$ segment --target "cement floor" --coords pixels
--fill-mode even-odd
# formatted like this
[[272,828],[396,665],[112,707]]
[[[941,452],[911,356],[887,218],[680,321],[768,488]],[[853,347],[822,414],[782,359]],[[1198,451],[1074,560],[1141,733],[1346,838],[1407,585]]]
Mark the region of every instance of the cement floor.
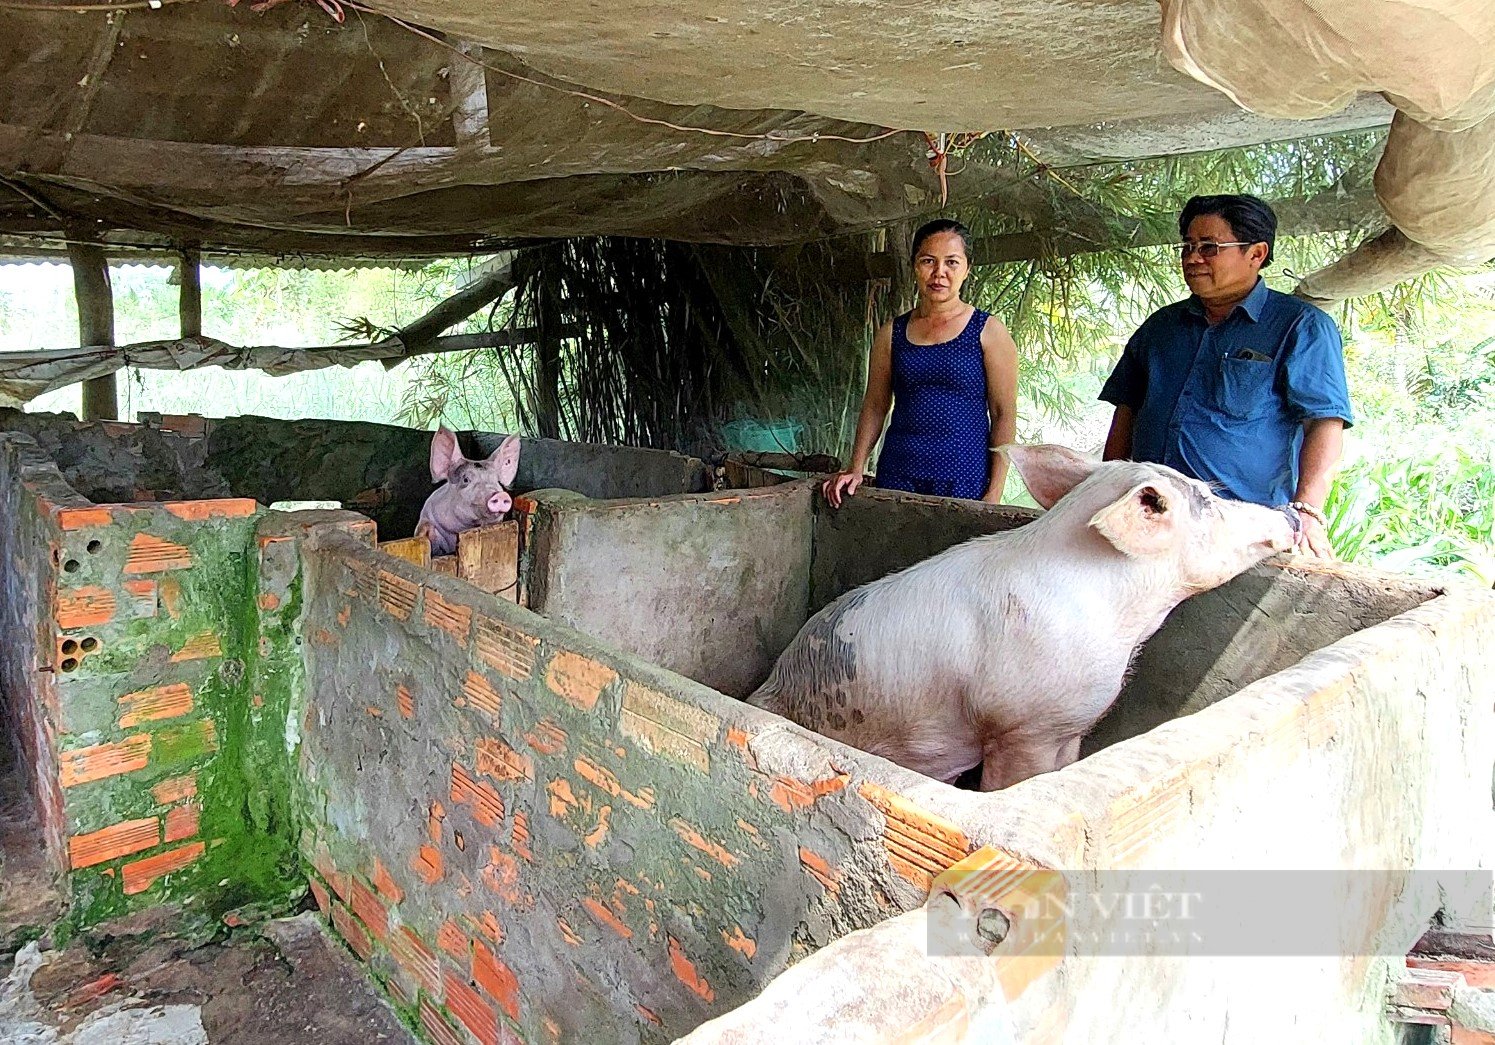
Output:
[[173,938],[167,909],[160,908],[106,932],[81,935],[59,949],[50,949],[46,939],[25,942],[56,918],[63,907],[49,879],[33,812],[0,730],[0,1042],[4,1045],[417,1045],[417,1041],[375,991],[343,947],[329,938],[311,913],[238,929],[221,941],[194,944]]

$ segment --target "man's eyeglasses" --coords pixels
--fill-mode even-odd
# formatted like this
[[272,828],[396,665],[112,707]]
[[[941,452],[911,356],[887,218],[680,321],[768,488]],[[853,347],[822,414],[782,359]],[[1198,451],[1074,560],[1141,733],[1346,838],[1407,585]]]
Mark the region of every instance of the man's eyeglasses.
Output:
[[1185,259],[1196,250],[1202,258],[1209,259],[1216,257],[1222,248],[1236,246],[1249,246],[1255,241],[1238,241],[1219,243],[1208,241],[1196,244],[1188,242],[1179,243],[1178,250],[1181,259]]

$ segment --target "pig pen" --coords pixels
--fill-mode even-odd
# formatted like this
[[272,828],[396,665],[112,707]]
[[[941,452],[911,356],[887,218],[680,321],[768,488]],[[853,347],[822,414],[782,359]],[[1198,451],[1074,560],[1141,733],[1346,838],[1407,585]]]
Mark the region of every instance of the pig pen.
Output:
[[[864,763],[934,835],[969,855],[952,868],[892,863],[922,893],[933,874],[930,903],[828,945],[780,976],[756,999],[696,1030],[689,1042],[874,1040],[1005,1041],[1315,1040],[1397,1041],[1407,1015],[1386,1002],[1407,955],[1430,928],[1489,946],[1491,918],[1491,777],[1495,756],[1488,688],[1495,596],[1473,585],[1432,583],[1299,558],[1279,557],[1179,606],[1140,652],[1118,703],[1085,742],[1077,765],[982,796],[925,779],[767,716],[756,735],[797,735],[830,753],[811,782]],[[1023,524],[1037,513],[865,489],[837,511],[807,481],[765,490],[604,503],[536,497],[526,518],[526,587],[534,610],[733,697],[750,694],[806,618],[841,593],[974,536]],[[1205,882],[1227,897],[1314,895],[1328,906],[1293,933],[1302,906],[1249,910],[1248,918],[1280,923],[1280,934],[1217,934],[1190,949],[1159,935],[1117,952],[1095,942],[1115,925],[1088,923],[1075,910],[1061,926],[1036,924],[1019,899],[1056,885],[1051,869],[1064,869],[1069,889],[1144,892],[1154,871],[1166,882]],[[984,938],[976,929],[993,910],[1003,912],[1006,929]],[[1240,871],[1242,878],[1210,878],[1210,869]]]
[[[833,512],[806,481],[754,489],[599,498],[536,491],[524,507],[521,606],[377,550],[371,521],[349,512],[279,513],[233,497],[107,507],[79,496],[32,440],[1,436],[6,634],[20,637],[0,658],[51,850],[67,873],[75,925],[165,903],[187,921],[233,924],[293,904],[304,889],[405,1015],[431,1042],[1127,1040],[1393,1040],[1381,990],[1429,923],[1489,927],[1488,896],[1460,905],[1459,876],[1488,865],[1492,746],[1484,690],[1492,597],[1346,569],[1273,562],[1179,608],[1143,652],[1128,689],[1077,765],[988,796],[946,787],[740,703],[808,615],[841,592],[976,534],[1023,524],[1033,513],[866,490]],[[1059,867],[1071,875],[1202,867],[1382,869],[1380,891],[1345,896],[1342,913],[1357,934],[1342,958],[1098,957],[1072,938],[1034,937],[1009,892]]]

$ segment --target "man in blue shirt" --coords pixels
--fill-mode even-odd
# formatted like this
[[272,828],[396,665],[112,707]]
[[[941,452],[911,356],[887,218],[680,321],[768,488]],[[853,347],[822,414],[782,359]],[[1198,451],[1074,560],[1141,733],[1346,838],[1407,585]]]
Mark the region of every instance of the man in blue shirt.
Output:
[[1272,261],[1277,218],[1266,202],[1246,194],[1191,197],[1179,217],[1182,269],[1192,296],[1156,311],[1135,332],[1098,397],[1116,406],[1103,457],[1107,460],[1124,458],[1161,463],[1215,486],[1221,495],[1274,507],[1291,505],[1303,522],[1303,543],[1318,556],[1333,558],[1321,509],[1341,455],[1343,430],[1353,423],[1346,382],[1340,333],[1332,318],[1312,304],[1268,288],[1258,273]]

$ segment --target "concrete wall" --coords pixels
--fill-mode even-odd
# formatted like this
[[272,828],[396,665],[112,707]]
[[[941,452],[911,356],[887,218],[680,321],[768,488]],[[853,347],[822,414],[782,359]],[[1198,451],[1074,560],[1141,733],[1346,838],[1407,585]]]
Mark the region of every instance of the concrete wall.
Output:
[[[208,461],[221,472],[236,496],[251,496],[267,504],[279,500],[336,500],[377,520],[381,539],[407,537],[413,532],[422,504],[433,488],[429,473],[430,432],[372,423],[311,420],[289,422],[259,417],[237,417],[210,421],[207,433]],[[515,489],[566,488],[591,497],[655,496],[710,489],[711,475],[702,461],[669,452],[524,438]],[[490,454],[503,437],[486,433],[458,433],[466,455]]]
[[[684,1038],[691,1044],[848,1040],[861,1028],[870,1040],[1003,1042],[1314,1041],[1394,1042],[1400,1031],[1386,1016],[1388,982],[1434,918],[1489,939],[1494,823],[1489,789],[1495,746],[1487,680],[1495,668],[1495,594],[1461,586],[1356,632],[1350,615],[1334,613],[1346,632],[1294,663],[1197,712],[1106,748],[1065,769],[970,802],[927,802],[987,847],[942,878],[926,907],[818,951],[751,1003]],[[1022,894],[1065,886],[1078,898],[1120,888],[1145,894],[1163,871],[1201,890],[1201,905],[1234,903],[1234,929],[1185,946],[1161,938],[1130,956],[1100,956],[1087,934],[1138,926],[1099,921],[1085,913],[1043,926],[1026,917]],[[1364,593],[1367,576],[1333,579],[1334,568],[1308,568],[1311,579],[1277,567],[1280,591],[1264,593],[1262,605],[1307,587],[1338,607]],[[1003,910],[1013,925],[986,957],[981,914]],[[910,990],[891,1000],[870,972],[895,962]],[[1390,601],[1421,601],[1415,587],[1380,577]],[[1267,937],[1254,952],[1243,940],[1251,933]],[[931,959],[931,939],[952,956]],[[813,983],[818,1004],[801,1003]]]
[[1134,661],[1131,674],[1116,704],[1082,745],[1082,757],[1122,739],[1139,735],[1169,720],[1198,711],[1336,641],[1418,606],[1442,591],[1436,584],[1338,564],[1330,565],[1299,558],[1260,565],[1222,587],[1186,600],[1169,615],[1162,628],[1146,643]]
[[757,489],[636,501],[589,501],[539,496],[527,523],[525,580],[529,607],[548,618],[573,627],[602,642],[669,669],[730,696],[745,697],[760,683],[807,616],[811,553],[811,481]]
[[930,497],[865,487],[834,509],[818,493],[813,500],[814,551],[811,578],[811,596],[806,618],[846,591],[926,559],[954,545],[977,536],[1010,529],[1036,518],[1039,512],[1019,507],[990,505],[972,501]]
[[143,505],[94,505],[73,491],[27,436],[0,435],[4,500],[3,681],[9,723],[20,733],[54,867],[66,883],[72,925],[83,925],[165,902],[177,903],[185,931],[247,906],[281,903],[302,887],[289,815],[284,723],[291,693],[275,681],[283,672],[275,657],[300,656],[257,591],[259,510],[251,500],[228,499]]
[[665,1042],[746,1000],[787,965],[840,936],[922,903],[933,875],[972,848],[960,831],[902,796],[911,774],[819,738],[462,583],[340,539],[307,551],[307,694],[301,746],[305,855],[317,869],[313,887],[332,923],[436,1041],[448,1041],[459,1024],[483,1042]]
[[[96,503],[119,503],[153,500],[247,497],[265,505],[290,500],[334,500],[377,521],[381,539],[405,538],[413,532],[422,505],[433,488],[428,469],[431,432],[389,425],[319,420],[288,421],[250,416],[215,419],[150,415],[151,424],[83,423],[68,415],[0,409],[0,431],[20,431],[35,438],[71,486]],[[703,461],[671,452],[525,438],[515,489],[563,488],[596,498],[649,497],[709,490],[715,480]],[[504,437],[489,433],[459,433],[465,454],[489,454]]]

